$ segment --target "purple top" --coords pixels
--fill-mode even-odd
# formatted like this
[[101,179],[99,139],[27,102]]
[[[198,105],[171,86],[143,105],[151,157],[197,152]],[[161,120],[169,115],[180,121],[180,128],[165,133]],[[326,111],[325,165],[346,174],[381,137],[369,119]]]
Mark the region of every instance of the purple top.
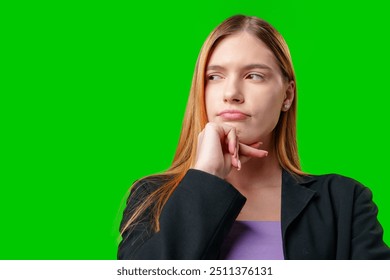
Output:
[[281,223],[277,221],[235,221],[228,236],[225,239],[222,245],[220,259],[233,260],[280,260],[284,259],[282,242]]

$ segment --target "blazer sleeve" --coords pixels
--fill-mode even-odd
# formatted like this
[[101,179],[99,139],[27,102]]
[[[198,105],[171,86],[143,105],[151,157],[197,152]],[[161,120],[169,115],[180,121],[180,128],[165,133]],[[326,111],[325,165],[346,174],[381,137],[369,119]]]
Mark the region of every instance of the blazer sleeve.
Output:
[[[122,239],[118,249],[118,259],[214,259],[218,258],[220,246],[242,208],[246,200],[233,186],[218,177],[199,170],[190,169],[186,174],[163,208],[160,218],[160,232],[152,232],[150,225],[150,213],[146,213],[139,223],[122,235]],[[141,188],[135,191],[130,197],[124,213],[124,220],[130,216],[134,204],[142,203],[142,198],[136,193],[144,193],[148,186],[144,184]]]
[[353,213],[354,215],[352,229],[351,259],[373,260],[390,259],[390,248],[383,242],[383,229],[377,218],[378,209],[372,200],[372,192],[364,186],[357,195],[355,200]]

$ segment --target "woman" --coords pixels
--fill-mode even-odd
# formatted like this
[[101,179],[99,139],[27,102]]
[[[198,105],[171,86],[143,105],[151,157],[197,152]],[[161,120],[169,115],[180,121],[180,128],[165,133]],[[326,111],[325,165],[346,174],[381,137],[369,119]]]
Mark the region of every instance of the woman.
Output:
[[118,252],[118,259],[366,259],[390,259],[390,250],[383,241],[383,231],[376,217],[377,209],[372,201],[370,191],[354,180],[337,175],[309,176],[301,170],[298,157],[296,139],[296,107],[297,97],[295,77],[288,47],[280,34],[266,22],[258,18],[239,15],[225,20],[209,35],[202,48],[197,62],[178,147],[171,167],[165,173],[147,177],[136,182],[129,197],[121,225],[122,240]]

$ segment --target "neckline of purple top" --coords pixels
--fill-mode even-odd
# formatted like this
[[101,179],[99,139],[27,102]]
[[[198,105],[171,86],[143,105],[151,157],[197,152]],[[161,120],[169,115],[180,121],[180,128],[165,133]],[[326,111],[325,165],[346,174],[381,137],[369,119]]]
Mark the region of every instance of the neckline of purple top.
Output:
[[281,221],[235,221],[229,233],[222,244],[221,250],[220,259],[235,260],[280,260],[284,259],[281,229]]

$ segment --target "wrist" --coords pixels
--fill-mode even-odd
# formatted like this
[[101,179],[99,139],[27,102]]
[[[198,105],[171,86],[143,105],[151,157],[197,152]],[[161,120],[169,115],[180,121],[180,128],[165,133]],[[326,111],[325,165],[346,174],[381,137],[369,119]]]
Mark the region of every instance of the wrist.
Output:
[[198,164],[194,164],[196,165],[190,168],[194,169],[199,170],[206,173],[216,176],[222,179],[224,179],[224,176],[219,172],[217,170],[210,167],[203,166]]

